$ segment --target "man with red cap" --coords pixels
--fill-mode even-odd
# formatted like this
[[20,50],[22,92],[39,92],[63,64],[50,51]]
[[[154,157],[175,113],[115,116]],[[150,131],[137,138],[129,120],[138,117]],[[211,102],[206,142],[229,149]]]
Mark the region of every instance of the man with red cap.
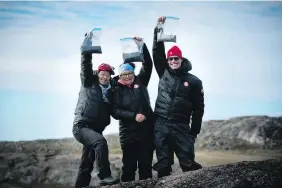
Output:
[[[111,185],[119,182],[119,179],[115,179],[111,176],[111,172],[109,160],[109,155],[107,142],[102,133],[104,131],[105,127],[109,125],[111,121],[111,109],[113,94],[113,90],[115,83],[111,76],[115,74],[113,66],[103,63],[99,65],[98,70],[92,70],[92,52],[88,52],[81,48],[81,73],[80,71],[81,85],[78,101],[76,106],[72,132],[76,140],[82,144],[83,144],[83,148],[80,166],[75,184],[76,188],[89,186],[91,179],[91,173],[93,170],[93,164],[95,160],[98,168],[98,176],[101,185]],[[85,40],[90,40],[87,34]]]
[[[173,162],[174,151],[178,159],[182,172],[200,169],[201,165],[195,162],[194,146],[195,140],[200,131],[204,112],[204,95],[202,81],[194,75],[188,72],[193,68],[189,60],[183,57],[182,52],[177,46],[173,46],[165,55],[165,49],[164,42],[158,42],[157,40],[158,26],[154,29],[153,52],[153,60],[158,75],[160,79],[158,87],[158,95],[156,100],[154,113],[155,115],[155,129],[154,133],[155,139],[156,154],[158,161],[153,167],[154,170],[158,171],[158,176],[159,178],[170,175]],[[158,22],[165,22],[165,17],[158,18]]]

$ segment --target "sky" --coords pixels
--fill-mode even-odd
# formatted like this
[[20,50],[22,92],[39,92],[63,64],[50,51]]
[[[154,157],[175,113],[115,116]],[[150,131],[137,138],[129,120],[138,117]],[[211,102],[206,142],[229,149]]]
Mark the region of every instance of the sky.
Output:
[[[96,27],[102,27],[100,42],[103,53],[99,55],[93,55],[93,70],[102,62],[110,63],[117,68],[122,62],[122,44],[119,39],[125,37],[142,36],[151,53],[152,49],[153,30],[156,25],[157,18],[161,16],[175,16],[180,18],[178,22],[173,29],[177,35],[177,44],[183,52],[183,56],[190,60],[193,66],[191,73],[202,79],[205,95],[205,112],[203,120],[220,119],[226,119],[237,116],[256,115],[278,116],[282,115],[282,6],[282,2],[194,2],[186,1],[174,2],[170,1],[140,2],[80,2],[76,1],[64,2],[0,2],[0,140],[13,141],[72,137],[72,126],[80,85],[80,47],[85,33]],[[156,101],[158,78],[154,68],[148,88],[153,109]],[[112,123],[105,129],[104,134],[118,133],[118,122],[112,118]],[[167,51],[175,43],[166,43]],[[138,63],[137,73],[141,67]]]

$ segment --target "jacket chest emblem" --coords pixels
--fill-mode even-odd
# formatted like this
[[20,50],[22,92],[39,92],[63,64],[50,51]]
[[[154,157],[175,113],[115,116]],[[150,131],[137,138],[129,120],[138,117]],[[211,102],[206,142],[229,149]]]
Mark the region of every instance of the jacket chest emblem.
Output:
[[136,88],[139,88],[139,86],[140,85],[136,84],[135,83],[134,88],[138,89]]
[[188,87],[189,85],[189,83],[185,81],[184,84],[185,87]]

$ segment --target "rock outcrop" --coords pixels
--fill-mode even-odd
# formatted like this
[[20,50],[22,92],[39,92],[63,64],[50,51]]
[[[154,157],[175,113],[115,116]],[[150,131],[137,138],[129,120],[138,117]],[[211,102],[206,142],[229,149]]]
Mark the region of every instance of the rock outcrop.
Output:
[[[34,153],[0,153],[0,183],[8,182],[9,183],[14,183],[17,185],[30,185],[28,186],[37,185],[52,185],[57,184],[55,185],[73,186],[78,170],[81,156],[77,155],[78,154],[63,155],[48,153],[44,154]],[[120,175],[121,163],[121,156],[110,156],[111,166],[113,176],[117,177]],[[92,185],[96,185],[98,181],[96,167],[92,174]]]
[[215,149],[219,149],[232,150],[248,148],[258,149],[278,149],[282,148],[282,117],[255,116],[245,116],[241,117],[236,117],[226,120],[212,120],[203,122],[201,132],[198,137],[197,144],[197,148]]

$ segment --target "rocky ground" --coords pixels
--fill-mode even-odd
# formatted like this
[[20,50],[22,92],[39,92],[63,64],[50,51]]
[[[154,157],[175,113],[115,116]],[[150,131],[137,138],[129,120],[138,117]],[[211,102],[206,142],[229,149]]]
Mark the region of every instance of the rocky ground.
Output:
[[[172,175],[158,180],[156,179],[151,179],[139,181],[125,183],[121,183],[116,185],[110,186],[103,186],[110,188],[177,188],[202,188],[206,187],[235,188],[277,188],[282,187],[282,158],[276,160],[257,161],[249,162],[251,161],[240,162],[233,164],[223,165],[208,167],[195,171],[183,173],[176,175]],[[91,188],[97,188],[100,186],[95,186]]]
[[[168,188],[187,187],[192,188],[215,187],[238,188],[252,188],[257,187],[266,188],[278,188],[282,187],[282,158],[274,159],[259,161],[247,161],[228,164],[215,166],[205,167],[199,170],[191,172],[182,173],[174,171],[173,175],[158,180],[155,175],[153,179],[125,183],[121,183],[113,186],[104,186],[104,188]],[[32,167],[25,170],[20,168],[17,172],[11,173],[10,179],[1,179],[0,188],[63,188],[72,187],[73,180],[70,180],[76,176],[75,169],[71,170],[69,166],[74,166],[69,164],[65,169],[59,169],[55,170],[56,167],[51,165],[49,170],[39,169],[39,167]],[[93,173],[94,177],[89,188],[98,188],[95,176],[97,174]],[[65,164],[59,164],[63,168]],[[119,174],[114,173],[114,177]],[[61,163],[67,160],[62,160]]]
[[[260,187],[281,182],[276,176],[281,167],[282,147],[281,143],[282,137],[282,117],[253,116],[251,117],[243,117],[233,118],[228,120],[204,122],[201,134],[198,136],[196,145],[197,147],[196,158],[205,168],[199,171],[186,174],[182,174],[176,159],[173,169],[173,176],[168,177],[163,180],[165,184],[171,187],[185,187],[184,184],[191,185],[190,187],[243,187],[250,184],[254,187]],[[78,142],[71,138],[66,139],[40,140],[25,142],[0,142],[0,187],[13,188],[61,188],[73,186],[80,161],[81,146]],[[118,177],[122,166],[118,136],[116,135],[108,135],[107,138],[111,154],[110,159],[113,176]],[[162,183],[155,180],[148,180],[139,185],[142,187],[151,186],[161,187]],[[95,169],[92,174],[93,177],[91,183],[92,186],[97,185],[97,178]],[[135,184],[120,184],[121,187],[136,187],[138,182]],[[277,159],[258,163],[250,161],[259,161],[269,159]],[[242,163],[234,165],[234,162],[249,161]],[[156,174],[154,171],[154,179],[156,179]],[[204,181],[197,180],[198,177]],[[263,183],[259,178],[265,180]]]

